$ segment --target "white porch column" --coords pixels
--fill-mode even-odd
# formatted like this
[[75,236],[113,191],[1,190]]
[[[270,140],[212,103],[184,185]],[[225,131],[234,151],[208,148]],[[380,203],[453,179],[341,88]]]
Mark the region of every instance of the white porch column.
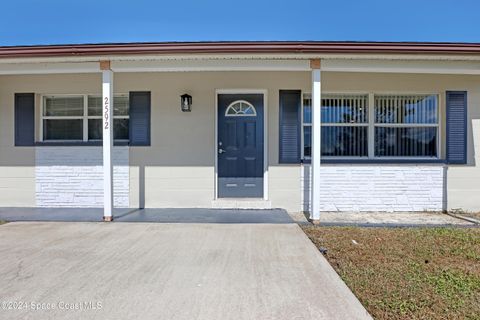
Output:
[[113,72],[110,67],[110,61],[100,61],[100,68],[102,71],[102,89],[103,95],[102,100],[103,108],[102,113],[103,117],[102,121],[103,135],[103,161],[104,183],[104,215],[103,217],[104,221],[113,221],[113,167],[112,160],[113,138]]
[[313,221],[318,221],[320,217],[320,169],[321,147],[321,60],[311,60],[312,76],[312,140],[311,163],[312,176],[311,177],[312,181],[311,194],[311,204],[310,219]]

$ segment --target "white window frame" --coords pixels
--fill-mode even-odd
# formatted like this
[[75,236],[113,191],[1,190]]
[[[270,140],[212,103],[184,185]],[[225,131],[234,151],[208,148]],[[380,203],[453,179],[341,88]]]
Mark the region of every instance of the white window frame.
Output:
[[[102,116],[88,116],[88,97],[101,97],[101,94],[42,94],[41,97],[40,109],[39,142],[66,142],[64,143],[72,142],[93,142],[102,141],[99,139],[88,139],[88,119],[102,119]],[[44,138],[44,133],[43,126],[44,120],[83,120],[83,138],[78,140],[68,140],[64,139],[46,140]],[[83,116],[44,116],[45,100],[48,98],[61,98],[64,97],[83,97]],[[114,119],[128,119],[131,117],[128,115],[126,116],[114,116]],[[128,94],[123,93],[114,94],[114,97],[119,97],[124,96],[128,97]],[[115,139],[115,141],[124,142],[130,140],[126,139]]]
[[[40,117],[40,131],[39,133],[40,137],[39,141],[54,142],[78,142],[85,141],[85,119],[86,114],[85,105],[86,104],[85,99],[86,95],[80,94],[46,94],[41,96]],[[83,140],[74,140],[56,139],[44,140],[44,120],[83,120]],[[45,102],[47,98],[67,98],[65,97],[76,98],[83,98],[83,116],[44,116],[44,110],[46,106]]]
[[[338,91],[334,92],[323,92],[322,95],[368,95],[368,124],[360,123],[353,124],[349,123],[322,123],[321,126],[368,126],[368,157],[352,156],[322,156],[322,158],[332,160],[413,160],[417,160],[421,161],[426,160],[438,160],[442,158],[442,150],[443,110],[443,98],[440,93],[424,92],[413,92],[409,91],[401,92],[387,92],[377,91],[373,92],[351,91]],[[437,127],[437,157],[400,157],[402,156],[393,157],[375,156],[375,127],[384,127]],[[375,123],[375,96],[378,95],[428,95],[433,95],[437,96],[437,124],[389,124]],[[311,127],[312,123],[304,123],[304,97],[310,95],[311,98],[311,92],[302,90],[301,103],[301,160],[311,160],[311,156],[305,156],[304,151],[305,147],[304,142],[304,127]]]

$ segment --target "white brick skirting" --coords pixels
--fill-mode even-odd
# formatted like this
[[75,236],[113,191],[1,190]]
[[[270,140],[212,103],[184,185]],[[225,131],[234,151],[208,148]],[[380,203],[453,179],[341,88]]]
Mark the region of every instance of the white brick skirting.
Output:
[[[102,151],[101,147],[74,146],[60,147],[41,146],[36,148],[36,206],[41,207],[103,207],[103,178]],[[129,207],[129,147],[114,147],[113,152],[114,174],[114,206],[119,207]]]
[[[389,212],[398,211],[441,211],[444,206],[444,167],[439,165],[325,165],[321,166],[321,211],[385,211]],[[302,202],[301,211],[310,211],[310,165],[303,165],[301,174]]]

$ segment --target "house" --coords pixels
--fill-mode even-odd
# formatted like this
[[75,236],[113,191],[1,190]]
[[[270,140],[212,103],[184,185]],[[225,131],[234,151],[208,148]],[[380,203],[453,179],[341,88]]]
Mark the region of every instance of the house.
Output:
[[439,211],[449,209],[480,210],[480,163],[476,148],[480,148],[480,44],[454,43],[307,42],[198,42],[194,43],[136,43],[0,47],[0,207],[104,207],[104,219],[111,220],[112,207],[149,208],[171,207],[242,208],[284,208],[291,212],[310,211],[312,220],[318,219],[321,211]]

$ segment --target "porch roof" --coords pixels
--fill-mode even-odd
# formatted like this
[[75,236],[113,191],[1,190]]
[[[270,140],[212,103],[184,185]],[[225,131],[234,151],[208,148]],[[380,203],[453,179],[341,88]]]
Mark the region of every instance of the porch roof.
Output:
[[165,42],[131,43],[77,44],[53,45],[11,46],[0,46],[0,58],[39,57],[61,57],[84,56],[115,55],[175,54],[418,54],[463,55],[480,55],[480,43],[417,42],[356,42],[334,41],[221,41],[217,42]]
[[74,73],[99,73],[99,61],[110,61],[109,67],[115,72],[164,72],[209,71],[311,71],[310,60],[321,60],[321,70],[327,72],[419,73],[480,75],[480,43],[377,42],[264,41],[258,42],[172,42],[60,45],[18,46],[0,47],[0,75]]

